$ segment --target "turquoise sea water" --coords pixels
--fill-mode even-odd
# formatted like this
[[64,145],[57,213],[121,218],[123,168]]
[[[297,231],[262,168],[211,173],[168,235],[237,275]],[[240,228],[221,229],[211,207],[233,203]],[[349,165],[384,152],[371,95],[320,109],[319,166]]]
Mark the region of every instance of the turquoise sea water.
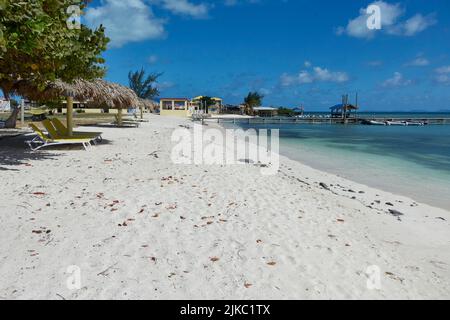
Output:
[[[327,171],[373,187],[411,197],[415,200],[450,210],[450,125],[432,125],[420,127],[374,126],[355,125],[299,124],[256,125],[251,124],[251,128],[260,129],[264,128],[273,129],[280,129],[280,149],[282,154],[318,169]],[[449,114],[434,115],[424,114],[412,114],[418,117],[435,117],[450,116]],[[412,117],[411,113],[402,115],[407,118]],[[244,124],[240,126],[248,130],[248,125]],[[399,113],[392,116],[399,117]]]

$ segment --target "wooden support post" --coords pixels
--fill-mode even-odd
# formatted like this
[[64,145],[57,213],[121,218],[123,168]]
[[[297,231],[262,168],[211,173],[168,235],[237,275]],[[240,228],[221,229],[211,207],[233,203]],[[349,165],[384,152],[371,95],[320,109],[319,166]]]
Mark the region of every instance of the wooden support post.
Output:
[[123,116],[122,111],[123,113],[122,107],[119,107],[118,112],[118,126],[122,126],[123,122]]
[[67,119],[67,123],[68,135],[69,137],[73,136],[73,97],[67,97],[67,116],[66,114]]

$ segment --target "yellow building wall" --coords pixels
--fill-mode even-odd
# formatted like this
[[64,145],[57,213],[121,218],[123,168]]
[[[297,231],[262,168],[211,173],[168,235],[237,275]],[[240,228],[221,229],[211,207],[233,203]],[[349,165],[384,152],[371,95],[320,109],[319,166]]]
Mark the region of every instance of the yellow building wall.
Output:
[[[104,109],[99,109],[89,108],[87,109],[75,109],[75,113],[76,111],[77,110],[83,110],[83,113],[88,114],[98,114],[103,113],[103,110]],[[109,113],[110,114],[118,114],[118,109],[109,109]],[[61,114],[65,114],[67,113],[67,109],[65,108],[60,109],[62,110]],[[123,112],[126,113],[127,109],[123,109]],[[104,113],[106,116],[108,113]],[[54,112],[57,114],[60,114],[56,112]],[[57,110],[55,109],[54,109],[55,111]]]
[[180,117],[190,117],[191,115],[189,111],[190,110],[160,110],[160,115],[163,116]]

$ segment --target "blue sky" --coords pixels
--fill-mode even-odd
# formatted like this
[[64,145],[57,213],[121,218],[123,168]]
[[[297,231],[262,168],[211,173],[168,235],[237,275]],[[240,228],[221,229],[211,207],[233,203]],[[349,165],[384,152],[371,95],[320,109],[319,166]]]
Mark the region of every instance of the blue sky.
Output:
[[[307,110],[325,110],[330,106],[339,102],[342,94],[359,92],[361,107],[365,110],[396,110],[400,111],[419,110],[435,111],[450,108],[450,2],[445,0],[372,1],[276,0],[94,0],[82,21],[92,26],[103,22],[112,41],[105,55],[108,69],[107,79],[127,85],[127,72],[143,67],[150,72],[164,72],[159,84],[163,97],[193,97],[198,95],[221,96],[226,103],[239,104],[250,90],[257,90],[265,94],[264,105],[270,105],[295,107],[303,104]],[[376,4],[381,11],[381,30],[369,30],[366,25],[368,16],[364,10],[371,4]]]

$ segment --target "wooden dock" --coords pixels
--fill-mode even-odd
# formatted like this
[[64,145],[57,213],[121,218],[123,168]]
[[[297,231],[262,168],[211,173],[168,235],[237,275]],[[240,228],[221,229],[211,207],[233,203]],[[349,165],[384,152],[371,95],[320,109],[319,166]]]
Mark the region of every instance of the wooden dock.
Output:
[[227,123],[242,124],[276,124],[359,124],[365,121],[376,121],[383,122],[390,121],[395,122],[399,121],[416,122],[422,122],[431,125],[441,125],[450,124],[450,117],[446,118],[376,118],[378,117],[370,118],[351,118],[344,120],[340,118],[311,117],[299,118],[243,118],[239,117],[233,118],[228,118],[212,117],[202,119],[203,122]]

